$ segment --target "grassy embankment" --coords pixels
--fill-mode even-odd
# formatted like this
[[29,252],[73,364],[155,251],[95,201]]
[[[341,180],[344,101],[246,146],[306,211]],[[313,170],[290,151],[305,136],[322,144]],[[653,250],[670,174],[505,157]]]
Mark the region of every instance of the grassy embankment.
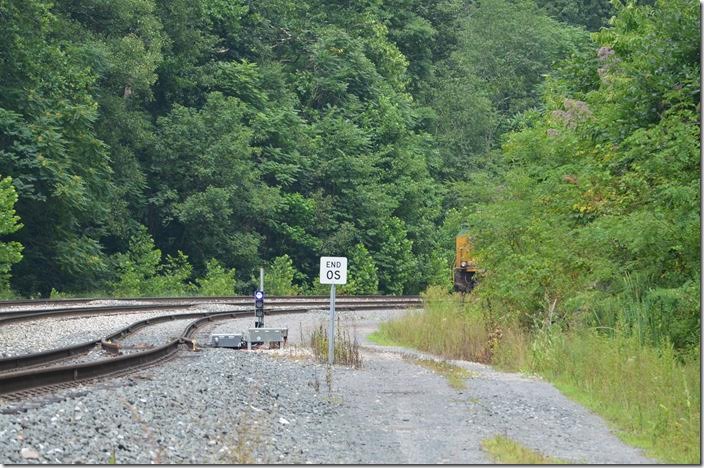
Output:
[[634,338],[618,332],[606,337],[591,330],[568,333],[555,331],[530,334],[510,325],[491,329],[476,303],[461,304],[458,299],[430,292],[426,297],[425,310],[382,325],[370,338],[378,343],[409,346],[448,358],[471,360],[490,363],[502,369],[538,374],[551,382],[566,395],[596,412],[608,421],[624,441],[645,449],[647,455],[669,463],[700,463],[700,409],[701,391],[699,350],[683,360],[669,346],[651,347],[642,345]]

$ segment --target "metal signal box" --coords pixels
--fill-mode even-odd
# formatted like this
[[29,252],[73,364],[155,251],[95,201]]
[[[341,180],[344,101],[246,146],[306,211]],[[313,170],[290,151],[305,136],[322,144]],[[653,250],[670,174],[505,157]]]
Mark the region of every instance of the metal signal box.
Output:
[[241,348],[243,344],[243,334],[239,333],[235,333],[233,334],[212,334],[210,338],[210,342],[212,346],[216,347],[235,348]]
[[255,328],[257,327],[248,329],[249,338],[247,342],[249,350],[252,344],[261,343],[270,343],[274,342],[284,344],[287,340],[288,328]]

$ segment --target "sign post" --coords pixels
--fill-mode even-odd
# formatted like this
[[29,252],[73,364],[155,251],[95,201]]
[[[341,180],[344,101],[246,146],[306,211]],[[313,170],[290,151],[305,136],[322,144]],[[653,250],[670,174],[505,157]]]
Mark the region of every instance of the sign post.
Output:
[[335,296],[337,284],[346,284],[347,280],[347,257],[320,257],[320,273],[319,275],[321,284],[331,284],[330,301],[330,321],[328,329],[328,362],[330,366],[334,363],[334,334],[335,312]]

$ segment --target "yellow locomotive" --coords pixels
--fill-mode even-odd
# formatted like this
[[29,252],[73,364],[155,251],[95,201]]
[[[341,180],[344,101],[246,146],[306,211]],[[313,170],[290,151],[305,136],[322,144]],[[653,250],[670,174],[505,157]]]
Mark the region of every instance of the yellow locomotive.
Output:
[[469,235],[465,230],[455,237],[456,249],[453,272],[454,288],[456,292],[468,293],[474,288],[477,282],[477,276],[478,270],[477,265],[472,256],[472,243]]

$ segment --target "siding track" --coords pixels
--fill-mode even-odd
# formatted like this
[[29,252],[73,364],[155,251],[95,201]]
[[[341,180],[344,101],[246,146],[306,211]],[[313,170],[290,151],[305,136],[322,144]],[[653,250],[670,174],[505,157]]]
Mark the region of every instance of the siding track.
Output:
[[[214,321],[252,316],[252,297],[240,298],[227,298],[228,304],[241,306],[236,310],[209,312],[190,312],[153,317],[135,322],[98,340],[93,340],[61,348],[0,359],[0,394],[5,398],[22,398],[22,395],[32,394],[32,389],[55,387],[133,371],[171,358],[181,349],[195,349],[195,344],[192,338],[198,328]],[[87,352],[99,345],[106,350],[116,350],[115,342],[144,327],[173,320],[196,319],[188,325],[178,338],[149,350],[131,353],[111,358],[75,364],[46,366]],[[68,315],[90,315],[119,312],[134,313],[175,307],[173,302],[168,304],[153,304],[89,307],[51,308],[16,314],[12,311],[7,316],[0,316],[0,327],[4,323]],[[415,308],[421,305],[419,297],[403,297],[363,296],[361,297],[343,297],[337,301],[336,310],[341,311]],[[325,309],[327,305],[327,298],[288,298],[268,298],[266,311],[267,315],[294,313]],[[182,302],[190,306],[195,304],[190,298]]]

